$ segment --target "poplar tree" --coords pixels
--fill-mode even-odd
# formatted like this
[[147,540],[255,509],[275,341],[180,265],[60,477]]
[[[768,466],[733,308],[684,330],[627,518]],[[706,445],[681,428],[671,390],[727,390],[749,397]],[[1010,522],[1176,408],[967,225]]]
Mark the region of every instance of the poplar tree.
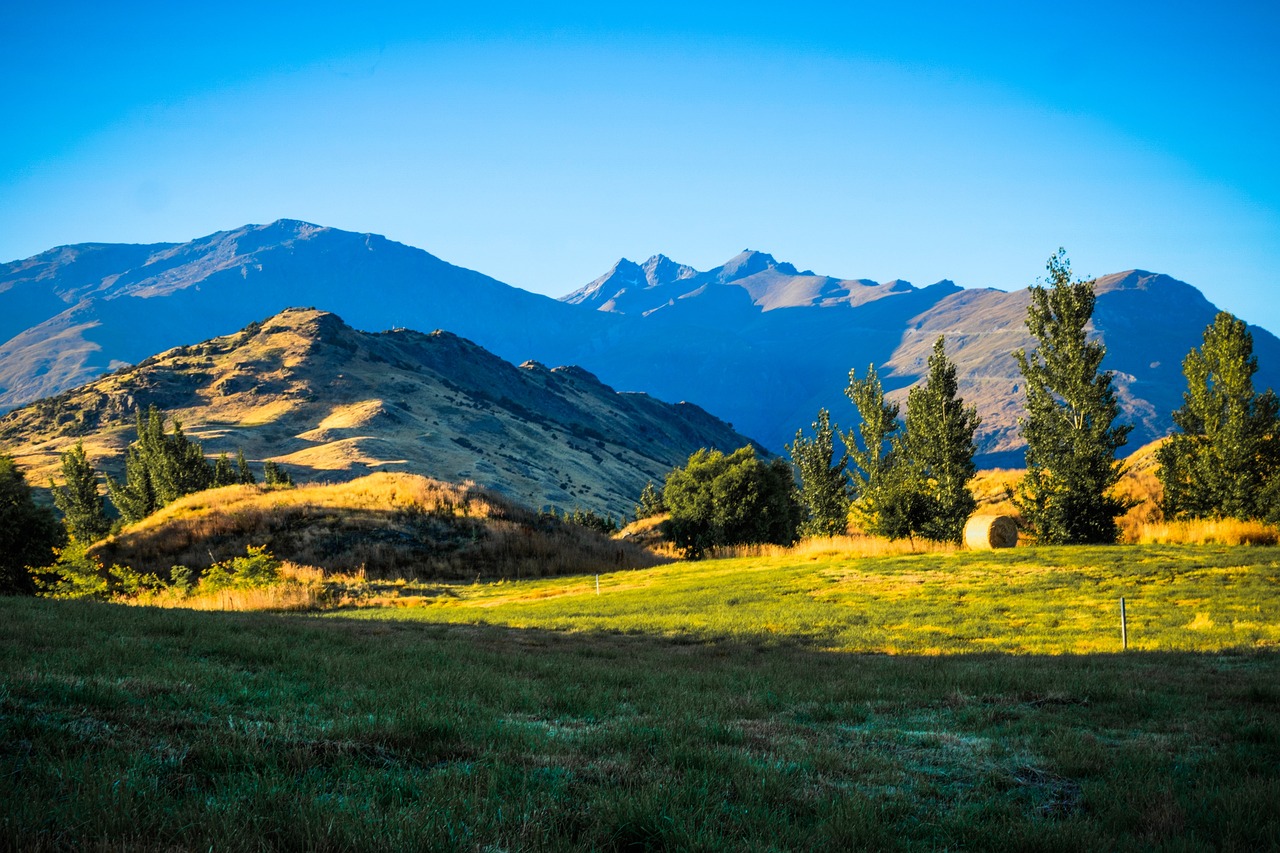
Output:
[[956,367],[946,356],[944,338],[939,336],[928,360],[929,373],[925,383],[911,390],[908,395],[906,424],[899,455],[901,464],[908,464],[916,470],[914,478],[924,490],[928,506],[918,532],[926,538],[937,541],[960,541],[966,521],[977,505],[968,485],[976,470],[973,459],[976,451],[974,436],[980,420],[975,407],[966,407],[959,396]]
[[63,521],[69,535],[81,543],[88,544],[103,538],[109,533],[111,524],[106,515],[104,497],[99,493],[97,473],[88,460],[81,441],[61,455],[61,463],[64,485],[57,487],[50,483],[54,503],[63,514]]
[[794,442],[786,447],[799,473],[801,482],[799,498],[808,515],[800,528],[801,535],[811,536],[834,536],[846,533],[850,500],[847,467],[849,456],[847,452],[842,452],[837,459],[834,447],[835,429],[830,422],[829,412],[824,408],[819,410],[818,419],[811,426],[814,432],[814,438],[807,438],[801,429],[797,431]]
[[1071,280],[1070,262],[1062,248],[1048,260],[1048,287],[1032,285],[1026,324],[1038,347],[1029,356],[1023,349],[1013,353],[1023,376],[1026,393],[1026,415],[1021,421],[1023,439],[1027,442],[1027,470],[1014,501],[1043,544],[1115,542],[1118,532],[1115,518],[1130,506],[1111,492],[1124,470],[1114,455],[1125,443],[1132,426],[1115,424],[1120,412],[1110,372],[1099,369],[1106,350],[1100,342],[1088,340],[1088,328],[1096,299],[1092,281]]
[[1258,366],[1247,324],[1226,312],[1220,312],[1204,332],[1202,348],[1192,349],[1182,364],[1188,387],[1181,406],[1172,416],[1179,431],[1157,450],[1158,476],[1164,486],[1163,509],[1167,517],[1252,519],[1274,514],[1275,507],[1267,505],[1277,486],[1276,472],[1280,469],[1280,401],[1271,389],[1258,394],[1252,382]]
[[852,369],[846,391],[861,421],[856,433],[851,430],[842,436],[853,466],[851,482],[852,502],[850,512],[852,518],[864,531],[894,539],[912,536],[919,527],[925,510],[920,499],[921,491],[909,467],[902,463],[894,439],[900,427],[898,420],[899,404],[886,401],[882,385],[873,365],[868,368],[866,378],[859,379]]

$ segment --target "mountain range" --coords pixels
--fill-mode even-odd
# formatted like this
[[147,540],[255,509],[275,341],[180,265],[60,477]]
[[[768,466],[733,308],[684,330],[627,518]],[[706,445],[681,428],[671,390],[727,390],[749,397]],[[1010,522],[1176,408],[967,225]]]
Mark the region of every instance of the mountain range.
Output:
[[[959,370],[962,395],[980,409],[979,464],[1020,465],[1023,447],[1016,426],[1023,398],[1012,350],[1033,346],[1024,326],[1029,291],[962,288],[947,280],[920,288],[901,280],[879,282],[814,274],[759,251],[745,251],[713,270],[699,271],[658,254],[641,264],[622,259],[603,276],[557,300],[527,292],[388,239],[285,219],[268,225],[248,226],[180,244],[66,246],[0,267],[0,410],[63,391],[166,349],[226,334],[292,306],[312,306],[337,313],[356,329],[446,329],[509,361],[580,365],[612,388],[646,392],[662,400],[691,400],[776,453],[825,406],[842,426],[852,426],[852,410],[843,394],[849,371],[875,365],[892,396],[900,397],[921,378],[932,342],[942,334]],[[1166,433],[1185,386],[1180,363],[1218,310],[1194,287],[1164,274],[1134,270],[1098,277],[1093,330],[1109,348],[1103,367],[1113,370],[1124,417],[1135,425],[1130,450]],[[1280,339],[1253,326],[1260,387],[1280,385]]]
[[206,454],[245,452],[249,461],[272,459],[302,481],[347,480],[376,471],[408,471],[452,482],[471,481],[503,493],[528,507],[580,508],[617,515],[630,514],[647,480],[657,481],[701,446],[732,450],[751,442],[693,404],[667,404],[641,393],[617,393],[581,367],[548,368],[532,360],[516,366],[451,333],[398,330],[374,334],[354,330],[332,312],[292,308],[229,336],[172,349],[56,396],[44,398],[0,417],[0,448],[18,459],[35,485],[57,478],[60,454],[80,440],[97,467],[121,478],[125,446],[133,439],[136,415],[153,405],[182,422],[185,434],[202,443]]

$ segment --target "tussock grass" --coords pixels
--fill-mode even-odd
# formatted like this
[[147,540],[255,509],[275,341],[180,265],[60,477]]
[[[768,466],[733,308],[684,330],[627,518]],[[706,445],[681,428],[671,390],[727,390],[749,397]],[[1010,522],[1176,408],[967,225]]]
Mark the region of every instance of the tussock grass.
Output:
[[580,526],[536,514],[474,484],[453,485],[410,474],[378,473],[345,483],[282,489],[260,486],[230,486],[188,496],[93,547],[92,553],[106,564],[119,563],[163,576],[174,564],[199,569],[243,551],[248,545],[264,546],[282,560],[339,573],[365,572],[369,578],[454,579],[544,577],[659,564],[665,559],[629,542],[615,541]]

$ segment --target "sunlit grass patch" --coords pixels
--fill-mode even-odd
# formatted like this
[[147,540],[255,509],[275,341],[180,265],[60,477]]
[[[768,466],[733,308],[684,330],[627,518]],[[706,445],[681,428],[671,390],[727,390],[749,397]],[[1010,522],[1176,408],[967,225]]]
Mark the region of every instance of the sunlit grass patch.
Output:
[[1121,651],[1119,598],[1126,598],[1128,644],[1134,650],[1261,648],[1280,643],[1280,549],[1266,548],[1143,546],[1016,549],[1002,552],[963,552],[813,559],[806,553],[673,564],[652,569],[603,574],[595,577],[464,585],[439,585],[450,593],[422,599],[422,606],[386,613],[373,610],[349,614],[359,618],[486,623],[569,631],[614,631],[711,639],[728,638],[811,644],[824,649],[880,653],[953,654],[981,651],[1050,654]]

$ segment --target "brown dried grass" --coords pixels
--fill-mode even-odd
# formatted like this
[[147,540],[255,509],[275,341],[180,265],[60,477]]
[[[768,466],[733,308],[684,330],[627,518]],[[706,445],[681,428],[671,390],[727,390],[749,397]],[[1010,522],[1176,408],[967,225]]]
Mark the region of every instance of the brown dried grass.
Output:
[[632,543],[611,540],[591,530],[540,515],[470,483],[450,484],[411,474],[379,473],[345,483],[274,490],[263,486],[230,486],[189,496],[94,546],[93,551],[105,564],[118,563],[165,576],[174,564],[199,569],[243,553],[248,545],[264,546],[279,559],[336,573],[366,572],[369,577],[444,580],[539,577],[653,566],[668,560]]

